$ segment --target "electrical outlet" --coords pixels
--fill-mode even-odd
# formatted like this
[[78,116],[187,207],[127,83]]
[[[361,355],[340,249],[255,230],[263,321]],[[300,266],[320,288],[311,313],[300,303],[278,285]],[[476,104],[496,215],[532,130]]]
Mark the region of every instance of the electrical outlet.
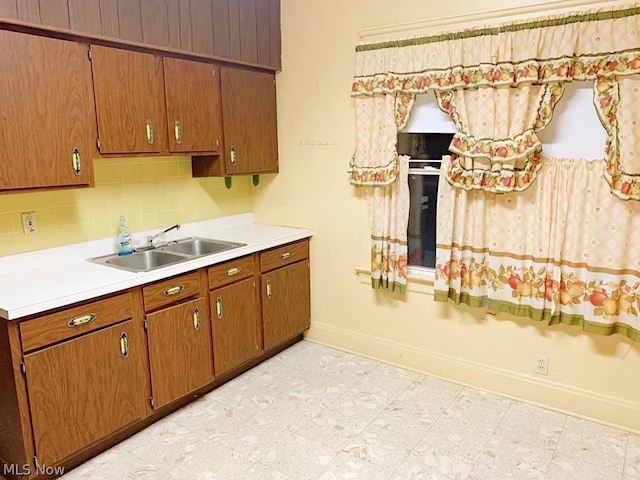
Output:
[[37,229],[36,216],[35,212],[27,212],[21,214],[24,234],[27,235],[37,233]]
[[536,358],[535,369],[535,373],[542,375],[548,375],[548,362],[549,360],[547,356],[541,355],[537,355]]

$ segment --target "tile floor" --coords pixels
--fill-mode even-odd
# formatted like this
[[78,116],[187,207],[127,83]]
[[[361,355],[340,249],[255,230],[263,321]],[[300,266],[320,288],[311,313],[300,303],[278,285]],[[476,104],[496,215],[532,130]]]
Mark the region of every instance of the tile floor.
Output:
[[640,480],[640,438],[616,429],[539,408],[303,341],[67,474],[63,479],[212,480],[507,480]]

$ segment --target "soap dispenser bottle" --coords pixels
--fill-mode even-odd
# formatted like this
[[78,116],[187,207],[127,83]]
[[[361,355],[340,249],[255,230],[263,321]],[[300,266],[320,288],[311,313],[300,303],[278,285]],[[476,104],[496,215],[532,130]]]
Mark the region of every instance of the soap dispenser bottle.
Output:
[[133,241],[131,236],[128,231],[128,225],[124,215],[120,215],[119,222],[119,232],[117,240],[118,246],[118,255],[122,256],[131,254],[134,252]]

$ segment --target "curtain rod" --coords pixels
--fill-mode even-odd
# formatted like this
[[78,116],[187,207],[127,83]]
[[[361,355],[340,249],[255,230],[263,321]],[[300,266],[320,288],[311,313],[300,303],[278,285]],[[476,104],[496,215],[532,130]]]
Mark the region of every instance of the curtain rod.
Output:
[[361,29],[358,33],[361,39],[365,40],[373,37],[388,36],[395,34],[416,34],[422,31],[428,31],[438,27],[458,26],[462,24],[492,20],[504,23],[506,17],[515,17],[533,14],[557,14],[559,10],[574,9],[580,7],[598,8],[611,6],[612,4],[631,3],[618,0],[604,0],[597,2],[590,0],[553,0],[528,6],[497,9],[476,13],[456,15],[427,20],[402,23]]

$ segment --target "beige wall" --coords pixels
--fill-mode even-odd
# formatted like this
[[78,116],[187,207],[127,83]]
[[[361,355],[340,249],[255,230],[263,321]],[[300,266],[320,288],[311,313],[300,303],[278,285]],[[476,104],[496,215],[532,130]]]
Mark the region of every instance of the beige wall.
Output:
[[[405,299],[376,294],[355,275],[355,267],[368,267],[368,219],[358,191],[348,185],[347,166],[355,145],[353,103],[349,97],[355,46],[361,29],[485,10],[531,5],[530,1],[441,1],[405,0],[399,10],[394,2],[326,0],[282,0],[283,72],[278,75],[278,107],[281,174],[263,179],[254,196],[254,213],[258,221],[311,227],[317,232],[312,242],[312,327],[308,338],[427,372],[630,428],[640,430],[640,382],[636,381],[640,365],[640,349],[622,336],[602,337],[583,334],[578,328],[550,327],[532,321],[490,317],[481,312],[435,303],[429,294],[410,292]],[[549,356],[549,377],[533,374],[536,353]],[[552,5],[575,6],[577,1],[551,2]]]

